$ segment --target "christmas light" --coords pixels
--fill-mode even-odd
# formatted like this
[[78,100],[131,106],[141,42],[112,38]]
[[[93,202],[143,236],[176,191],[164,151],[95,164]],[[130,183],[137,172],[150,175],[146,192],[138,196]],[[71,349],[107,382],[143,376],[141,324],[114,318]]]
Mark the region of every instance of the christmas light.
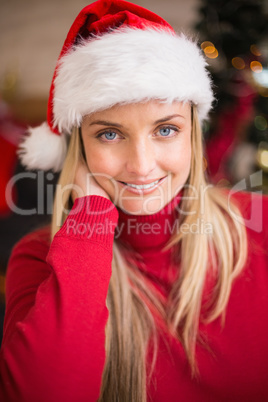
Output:
[[256,56],[261,56],[261,53],[258,48],[255,44],[252,44],[250,47],[250,49],[251,53],[255,55]]
[[232,62],[233,67],[239,70],[241,70],[245,68],[245,64],[244,60],[240,57],[234,57],[231,62]]
[[259,130],[263,131],[267,129],[268,125],[266,118],[263,116],[256,116],[254,120],[255,127]]
[[261,63],[257,61],[252,61],[250,64],[250,66],[251,70],[255,73],[259,73],[261,72],[263,68]]
[[254,79],[257,83],[259,85],[264,88],[268,88],[268,68],[263,68],[261,72],[253,72],[253,75]]
[[204,41],[201,45],[201,47],[204,52],[206,56],[212,59],[214,59],[218,57],[218,51],[215,47],[213,43],[208,41]]
[[265,149],[261,150],[260,149],[258,156],[258,161],[260,166],[263,170],[267,170],[268,168],[268,150],[263,150]]
[[204,51],[206,47],[207,47],[211,46],[215,48],[214,44],[212,42],[208,41],[204,41],[201,45],[202,50]]

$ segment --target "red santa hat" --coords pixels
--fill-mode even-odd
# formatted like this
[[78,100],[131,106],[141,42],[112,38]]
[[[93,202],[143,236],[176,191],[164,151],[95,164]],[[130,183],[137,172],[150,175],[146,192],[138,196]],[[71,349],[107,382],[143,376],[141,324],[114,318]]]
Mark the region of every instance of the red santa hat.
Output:
[[57,62],[51,86],[48,104],[47,122],[38,127],[30,129],[20,146],[19,155],[23,164],[30,169],[61,170],[67,149],[66,138],[74,127],[79,127],[85,115],[111,107],[116,104],[124,104],[156,99],[167,102],[178,101],[189,101],[196,105],[201,122],[207,116],[213,99],[210,80],[202,52],[196,43],[182,34],[177,34],[167,22],[155,14],[137,5],[121,0],[98,0],[84,8],[78,15],[70,29]]

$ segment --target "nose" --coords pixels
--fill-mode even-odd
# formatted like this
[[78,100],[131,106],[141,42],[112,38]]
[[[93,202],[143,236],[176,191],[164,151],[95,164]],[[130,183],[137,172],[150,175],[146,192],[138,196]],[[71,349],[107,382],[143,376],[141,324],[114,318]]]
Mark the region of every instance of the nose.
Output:
[[149,139],[147,140],[137,141],[137,142],[130,144],[128,155],[127,166],[127,172],[138,177],[145,177],[149,176],[154,169],[156,165],[156,157],[154,147],[151,141]]

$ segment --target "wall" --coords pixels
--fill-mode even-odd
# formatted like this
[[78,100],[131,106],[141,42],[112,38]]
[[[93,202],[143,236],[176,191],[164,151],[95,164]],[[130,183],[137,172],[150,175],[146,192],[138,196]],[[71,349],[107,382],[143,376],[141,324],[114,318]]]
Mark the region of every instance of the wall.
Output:
[[[56,61],[66,34],[73,20],[83,6],[89,4],[85,1],[81,0],[0,0],[0,52],[1,56],[0,71],[0,88],[1,92],[8,89],[13,90],[15,98],[46,98]],[[151,10],[162,16],[176,29],[181,28],[188,32],[198,18],[197,8],[199,4],[199,0],[142,0],[133,2]]]

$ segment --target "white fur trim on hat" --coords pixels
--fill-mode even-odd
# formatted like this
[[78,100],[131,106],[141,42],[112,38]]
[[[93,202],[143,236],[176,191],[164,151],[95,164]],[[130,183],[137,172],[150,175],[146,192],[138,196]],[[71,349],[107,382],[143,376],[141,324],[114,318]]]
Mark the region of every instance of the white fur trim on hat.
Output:
[[144,30],[127,27],[83,41],[60,59],[55,80],[54,100],[53,104],[54,126],[58,127],[59,131],[69,133],[74,126],[80,126],[83,116],[98,111],[111,107],[116,104],[132,103],[153,99],[157,99],[169,102],[176,101],[189,101],[196,105],[200,120],[206,118],[213,100],[210,78],[206,69],[207,64],[198,45],[183,35],[176,35],[165,29],[148,29]]
[[26,166],[29,169],[36,169],[47,170],[51,169],[55,171],[61,170],[67,151],[67,144],[65,135],[58,135],[51,132],[47,122],[38,127],[29,129],[29,135],[25,136],[19,147],[18,153],[22,164]]

